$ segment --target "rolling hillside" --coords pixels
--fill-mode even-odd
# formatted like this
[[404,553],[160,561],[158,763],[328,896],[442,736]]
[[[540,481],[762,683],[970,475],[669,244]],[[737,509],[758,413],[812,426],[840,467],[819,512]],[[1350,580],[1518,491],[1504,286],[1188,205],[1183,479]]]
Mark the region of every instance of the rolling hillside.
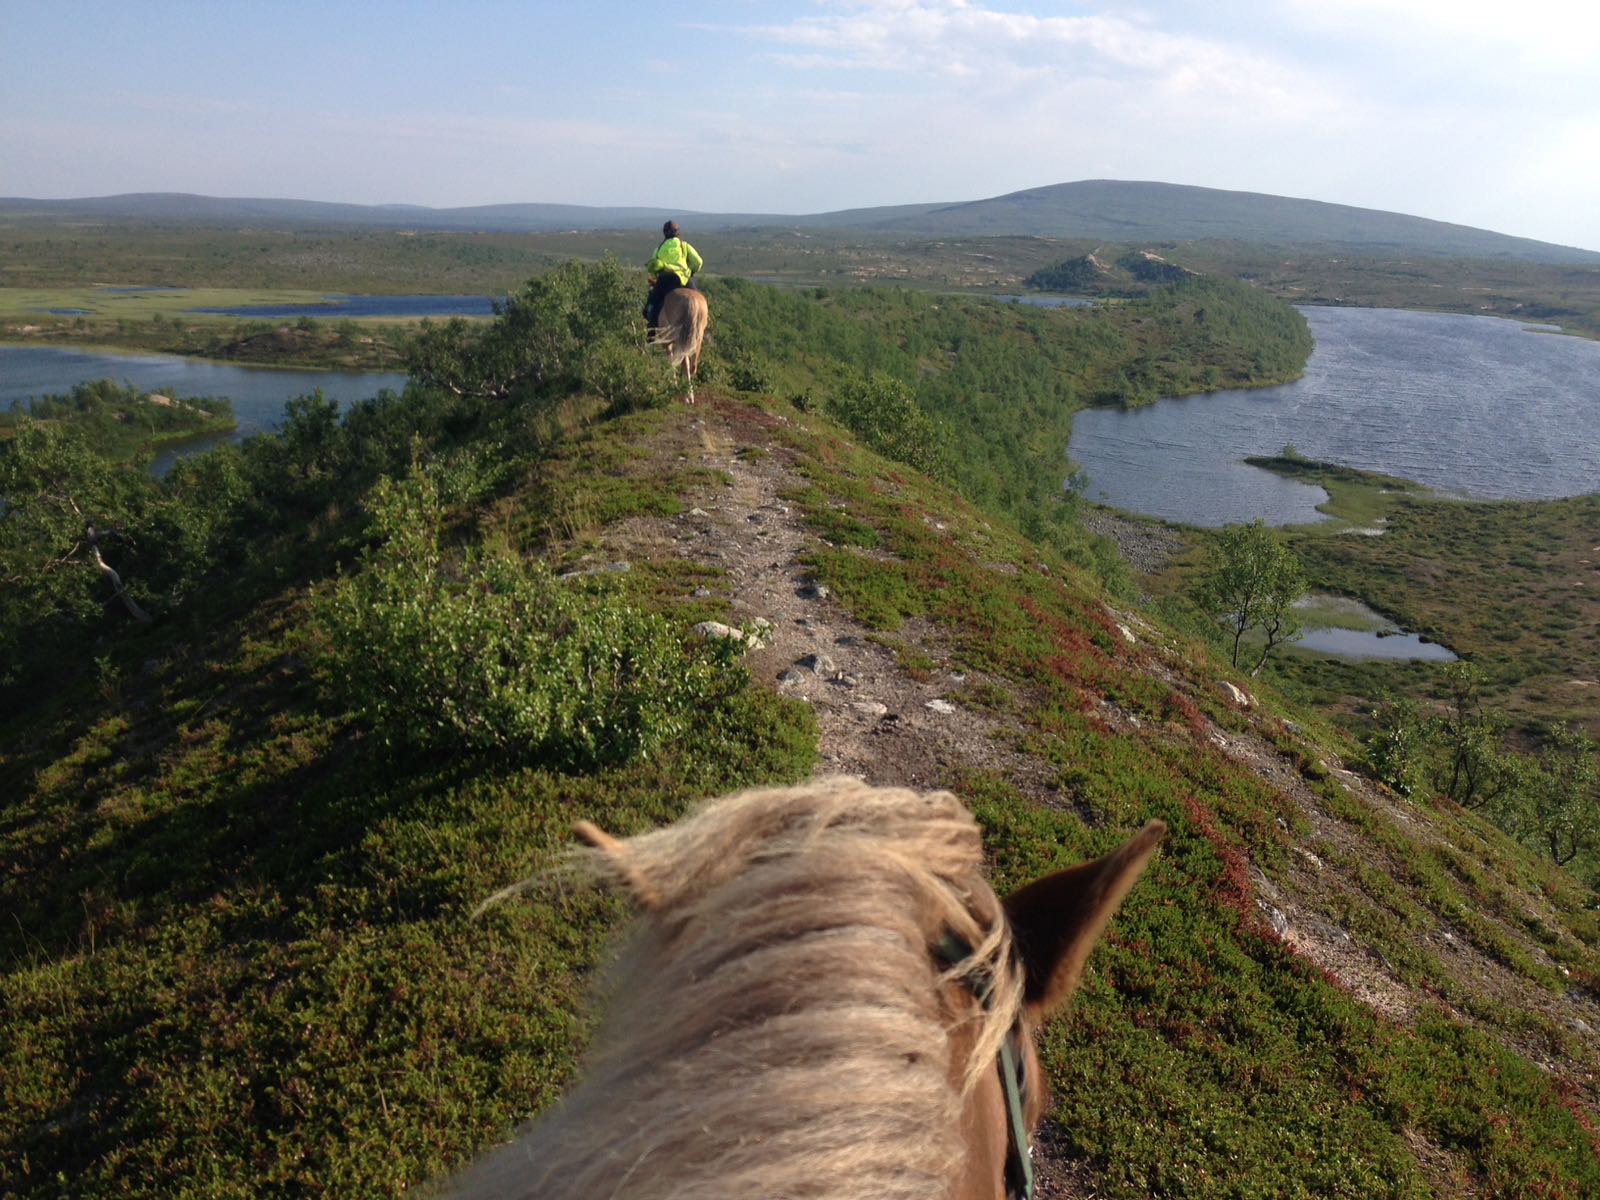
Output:
[[[1418,217],[1309,200],[1162,183],[1095,180],[1059,184],[971,202],[866,208],[807,215],[717,213],[670,210],[702,230],[814,229],[905,236],[966,237],[1029,236],[1065,239],[1105,239],[1118,242],[1219,240],[1282,245],[1342,247],[1348,252],[1376,256],[1407,254],[1568,264],[1600,264],[1600,252],[1556,245]],[[552,204],[510,204],[448,209],[403,205],[365,206],[296,200],[230,199],[174,194],[137,194],[68,200],[0,199],[0,218],[35,217],[226,223],[270,222],[336,226],[527,233],[606,229],[646,229],[659,225],[664,209],[639,207],[602,208]]]
[[1464,258],[1508,258],[1550,262],[1600,264],[1600,254],[1418,217],[1309,200],[1162,183],[1098,180],[1062,184],[886,219],[879,228],[948,236],[1019,235],[1106,239],[1115,242],[1221,240],[1279,244],[1340,246],[1369,255],[1408,253]]

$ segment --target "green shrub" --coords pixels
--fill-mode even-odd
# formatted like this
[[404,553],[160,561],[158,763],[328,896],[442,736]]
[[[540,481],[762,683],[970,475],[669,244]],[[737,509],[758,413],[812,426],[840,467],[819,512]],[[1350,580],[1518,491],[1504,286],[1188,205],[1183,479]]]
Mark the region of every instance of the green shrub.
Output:
[[1376,725],[1363,742],[1369,770],[1374,777],[1392,788],[1400,795],[1408,798],[1421,794],[1425,788],[1423,779],[1430,726],[1410,700],[1386,701],[1376,713]]
[[761,393],[771,392],[772,384],[769,364],[748,351],[738,349],[727,358],[728,378],[733,387],[742,392]]
[[582,386],[607,401],[609,413],[618,415],[637,410],[664,406],[674,400],[679,383],[666,355],[616,338],[607,338],[587,352],[581,371]]
[[496,307],[496,319],[486,324],[471,324],[457,317],[438,325],[426,320],[407,348],[407,367],[414,381],[456,396],[494,401],[543,401],[570,394],[590,382],[590,370],[608,371],[593,361],[597,353],[615,363],[618,345],[633,345],[643,353],[634,279],[610,258],[594,265],[570,261],[537,278]]
[[390,743],[446,750],[513,750],[535,761],[571,769],[616,764],[647,755],[688,730],[691,720],[741,689],[747,681],[734,645],[720,641],[691,648],[663,617],[634,610],[585,581],[564,581],[507,553],[447,554],[442,544],[443,508],[435,475],[415,468],[405,482],[379,481],[369,501],[380,544],[367,554],[360,571],[339,581],[314,602],[314,621],[321,635],[321,672],[332,698],[367,721]]
[[936,478],[947,478],[949,474],[945,430],[922,409],[908,386],[888,375],[876,374],[852,379],[828,399],[828,412],[874,450]]

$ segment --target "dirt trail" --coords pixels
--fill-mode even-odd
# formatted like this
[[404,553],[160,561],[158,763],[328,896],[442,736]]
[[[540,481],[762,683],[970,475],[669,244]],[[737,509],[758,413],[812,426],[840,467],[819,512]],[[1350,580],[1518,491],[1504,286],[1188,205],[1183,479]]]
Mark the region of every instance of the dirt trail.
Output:
[[820,729],[818,775],[847,773],[873,782],[925,787],[945,784],[955,767],[997,771],[1040,803],[1065,803],[1054,783],[1056,769],[1013,748],[1016,735],[987,714],[962,707],[954,697],[983,678],[951,671],[948,650],[937,629],[925,621],[908,621],[894,636],[937,664],[932,670],[907,671],[869,629],[854,619],[807,571],[801,559],[819,540],[798,511],[781,498],[802,484],[781,459],[778,447],[759,445],[757,455],[742,455],[733,430],[712,410],[692,423],[696,442],[679,450],[696,466],[726,475],[732,486],[712,487],[685,499],[692,507],[673,519],[635,518],[608,530],[606,556],[667,551],[676,557],[713,564],[725,571],[737,622],[748,629],[763,621],[762,647],[745,658],[754,678],[812,706]]

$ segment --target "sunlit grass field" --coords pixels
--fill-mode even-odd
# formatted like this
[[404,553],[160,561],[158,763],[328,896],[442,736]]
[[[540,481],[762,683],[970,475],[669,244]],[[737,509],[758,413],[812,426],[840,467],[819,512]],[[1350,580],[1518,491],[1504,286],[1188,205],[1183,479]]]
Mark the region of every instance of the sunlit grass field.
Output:
[[158,315],[164,318],[201,321],[234,321],[237,317],[197,312],[193,309],[269,305],[323,305],[327,293],[320,291],[260,288],[213,288],[129,290],[133,285],[92,285],[38,288],[0,288],[0,319],[22,319],[42,317],[77,316],[98,319],[120,319],[144,321]]

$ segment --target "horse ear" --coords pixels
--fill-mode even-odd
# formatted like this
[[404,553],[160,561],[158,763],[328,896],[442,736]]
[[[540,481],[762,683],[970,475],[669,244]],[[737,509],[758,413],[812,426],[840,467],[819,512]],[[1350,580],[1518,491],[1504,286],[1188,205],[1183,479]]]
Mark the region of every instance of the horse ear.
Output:
[[1139,833],[1110,855],[1055,873],[1024,886],[1006,898],[1004,905],[1025,969],[1024,1003],[1029,1017],[1038,1022],[1063,1005],[1078,986],[1086,959],[1113,913],[1146,866],[1167,828],[1163,822],[1151,819]]
[[584,820],[574,822],[573,830],[576,836],[603,855],[615,876],[625,885],[635,901],[643,910],[650,911],[660,907],[661,898],[657,890],[630,861],[624,844],[592,823]]

